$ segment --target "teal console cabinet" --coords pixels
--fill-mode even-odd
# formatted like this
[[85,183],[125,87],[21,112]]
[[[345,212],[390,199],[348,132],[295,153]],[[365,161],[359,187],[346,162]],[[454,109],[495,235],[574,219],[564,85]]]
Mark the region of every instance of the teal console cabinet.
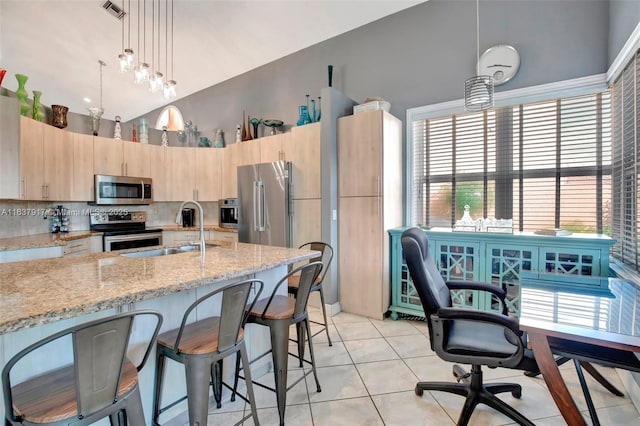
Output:
[[[501,286],[507,293],[507,306],[511,315],[518,316],[520,311],[520,283],[527,279],[527,284],[549,288],[565,287],[595,293],[608,294],[609,251],[615,240],[603,235],[593,234],[574,234],[567,236],[543,236],[528,232],[501,233],[471,232],[455,232],[447,228],[435,228],[424,231],[429,239],[429,245],[440,272],[445,280],[472,280],[492,283]],[[391,290],[391,317],[397,320],[399,313],[424,317],[423,309],[404,260],[400,238],[406,227],[388,230],[390,236]],[[451,292],[454,305],[486,310],[500,310],[498,303],[483,291]]]

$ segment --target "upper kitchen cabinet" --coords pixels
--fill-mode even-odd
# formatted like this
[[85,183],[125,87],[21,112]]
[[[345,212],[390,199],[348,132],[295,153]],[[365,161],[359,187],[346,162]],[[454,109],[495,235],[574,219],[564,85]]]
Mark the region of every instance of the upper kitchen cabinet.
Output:
[[278,134],[261,138],[255,141],[260,150],[260,162],[271,162],[285,159],[285,147],[289,144],[286,142],[290,139],[291,133],[281,133]]
[[221,160],[221,198],[237,198],[237,163],[238,149],[241,145],[241,143],[235,143],[226,146],[222,151]]
[[94,197],[94,151],[93,136],[84,134],[72,133],[73,147],[73,166],[72,201],[93,201]]
[[218,201],[222,196],[222,189],[221,166],[223,154],[223,149],[198,148],[195,154],[195,178],[194,182],[195,200],[200,201]]
[[[343,117],[338,120],[338,147],[339,169],[338,193],[340,197],[361,196],[382,196],[384,173],[383,166],[383,146],[379,141],[383,140],[391,132],[397,133],[399,127],[398,119],[383,111],[371,111],[357,114],[353,116]],[[394,138],[398,135],[392,134]]]
[[292,179],[293,185],[293,199],[317,199],[321,198],[321,127],[320,122],[292,128],[291,137],[283,140],[283,149],[286,160],[292,162],[293,175]]
[[143,144],[109,138],[94,136],[94,174],[115,175],[137,177],[149,177],[150,169],[149,159],[147,153],[147,144]]
[[73,179],[73,144],[71,134],[59,129],[31,119],[20,116],[20,154],[21,188],[20,198],[27,200],[55,200],[62,201],[71,200],[71,191]]
[[189,199],[200,201],[218,201],[221,197],[221,173],[222,149],[201,148],[167,147],[165,156],[166,174],[165,185],[168,191],[167,198],[171,201],[183,201]]
[[96,136],[93,137],[94,145],[94,174],[115,175],[124,175],[124,158],[123,145],[125,142],[115,139]]
[[149,167],[149,176],[152,180],[153,184],[153,195],[154,202],[166,201],[170,201],[169,196],[168,183],[165,164],[165,147],[154,145],[144,145],[148,155]]
[[20,165],[19,161],[20,151],[20,125],[19,102],[16,98],[11,98],[0,95],[0,198],[17,199],[20,197]]

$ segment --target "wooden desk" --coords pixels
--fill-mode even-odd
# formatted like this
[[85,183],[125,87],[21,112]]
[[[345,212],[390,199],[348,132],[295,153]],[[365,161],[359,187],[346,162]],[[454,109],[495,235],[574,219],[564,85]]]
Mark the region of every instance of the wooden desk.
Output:
[[520,328],[527,333],[529,345],[533,351],[543,377],[555,402],[568,425],[586,425],[585,421],[574,401],[561,375],[550,347],[548,338],[553,337],[590,344],[596,347],[611,348],[640,353],[640,288],[627,280],[610,279],[609,286],[613,297],[544,290],[522,284],[522,313],[520,319]]

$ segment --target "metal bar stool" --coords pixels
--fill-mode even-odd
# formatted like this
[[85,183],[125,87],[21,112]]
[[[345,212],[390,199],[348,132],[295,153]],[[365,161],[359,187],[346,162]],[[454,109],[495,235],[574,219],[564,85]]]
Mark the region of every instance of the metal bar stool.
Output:
[[[127,421],[134,426],[146,426],[138,383],[138,373],[146,363],[162,322],[161,313],[148,310],[138,310],[114,315],[74,326],[54,334],[31,345],[13,356],[5,366],[2,373],[5,414],[5,424],[20,425],[68,424],[87,425],[109,416],[112,425]],[[39,349],[46,350],[45,346],[55,342],[55,350],[60,352],[60,346],[66,343],[60,339],[68,340],[69,350],[73,355],[73,363],[46,372],[15,385],[11,384],[11,374],[13,367],[30,354]],[[126,357],[132,330],[136,318],[145,316],[155,320],[155,326],[141,361],[136,365]]]
[[[318,291],[320,295],[324,324],[310,319],[310,322],[324,326],[313,335],[313,338],[324,331],[325,331],[327,336],[329,346],[333,346],[329,334],[325,303],[322,284],[325,276],[331,264],[333,256],[333,249],[329,244],[322,242],[310,242],[304,244],[299,247],[301,249],[308,249],[321,252],[321,255],[313,258],[308,262],[313,262],[320,261],[322,264],[322,269],[316,280],[314,282],[311,288],[310,292]],[[289,277],[288,282],[288,293],[295,296],[298,290],[300,275],[294,275]]]
[[[317,376],[314,355],[307,310],[307,304],[311,288],[320,273],[322,266],[322,262],[313,262],[295,269],[289,273],[278,282],[268,300],[259,300],[249,312],[248,322],[263,325],[270,328],[271,342],[271,349],[250,362],[254,362],[271,353],[273,362],[275,385],[275,389],[256,381],[252,383],[276,393],[280,424],[284,426],[284,420],[286,401],[286,392],[312,372],[307,372],[287,388],[288,355],[291,355],[311,365],[317,387],[317,392],[322,392]],[[278,289],[294,274],[300,274],[299,286],[295,298],[277,294]],[[288,353],[289,335],[289,327],[295,323],[298,335],[298,355]],[[239,359],[236,364],[236,377],[234,385],[234,395],[237,387],[238,378],[245,379],[248,387],[252,382],[248,374],[250,368],[244,368],[246,377],[239,376]],[[303,359],[302,350],[306,339],[309,345],[310,361]],[[243,366],[249,365],[243,359]],[[309,337],[305,339],[305,330]]]
[[[221,287],[201,297],[186,309],[180,328],[162,333],[157,339],[156,368],[153,409],[153,424],[157,426],[160,414],[187,398],[189,424],[205,426],[207,422],[209,394],[209,384],[213,383],[214,393],[218,401],[216,385],[221,382],[219,361],[230,355],[239,353],[238,360],[242,357],[243,365],[249,365],[243,330],[249,312],[262,291],[263,281],[254,279],[249,279]],[[165,361],[166,357],[185,365],[187,395],[161,408],[161,398]],[[222,294],[221,314],[187,324],[190,314],[201,303],[220,293]],[[255,424],[259,424],[251,382],[249,378],[247,388],[247,397],[240,396],[251,405],[251,414],[243,418],[241,422],[252,416]],[[252,287],[256,290],[252,302],[247,306]],[[245,375],[250,377],[250,370],[246,368]]]

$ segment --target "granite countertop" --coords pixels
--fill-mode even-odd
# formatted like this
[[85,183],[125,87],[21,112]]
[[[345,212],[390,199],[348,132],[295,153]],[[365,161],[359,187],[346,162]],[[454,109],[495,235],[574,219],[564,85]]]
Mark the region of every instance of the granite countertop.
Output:
[[166,256],[139,258],[125,257],[113,252],[97,253],[79,257],[69,257],[6,263],[0,266],[0,334],[74,317],[195,288],[220,281],[236,278],[311,258],[318,253],[312,251],[241,243],[211,241],[221,246],[207,248],[203,257],[198,250]]
[[88,238],[94,235],[101,235],[103,233],[86,230],[84,231],[75,231],[60,233],[50,233],[25,236],[0,238],[0,251],[39,248],[48,247],[63,246],[67,244],[67,242],[80,239]]
[[[158,227],[165,231],[199,231],[199,226],[189,227],[184,227],[180,225],[163,225]],[[217,225],[210,225],[204,224],[204,231],[213,231],[222,232],[237,233],[237,229],[228,228],[224,228]]]
[[[96,235],[102,235],[102,232],[87,230],[81,231],[74,231],[62,233],[48,233],[25,236],[0,238],[0,251],[27,249],[63,246],[69,241],[87,238]],[[184,227],[176,225],[163,225],[156,227],[166,231],[199,231],[199,227]],[[204,225],[204,231],[211,231],[237,233],[237,229],[223,228],[217,225]]]

